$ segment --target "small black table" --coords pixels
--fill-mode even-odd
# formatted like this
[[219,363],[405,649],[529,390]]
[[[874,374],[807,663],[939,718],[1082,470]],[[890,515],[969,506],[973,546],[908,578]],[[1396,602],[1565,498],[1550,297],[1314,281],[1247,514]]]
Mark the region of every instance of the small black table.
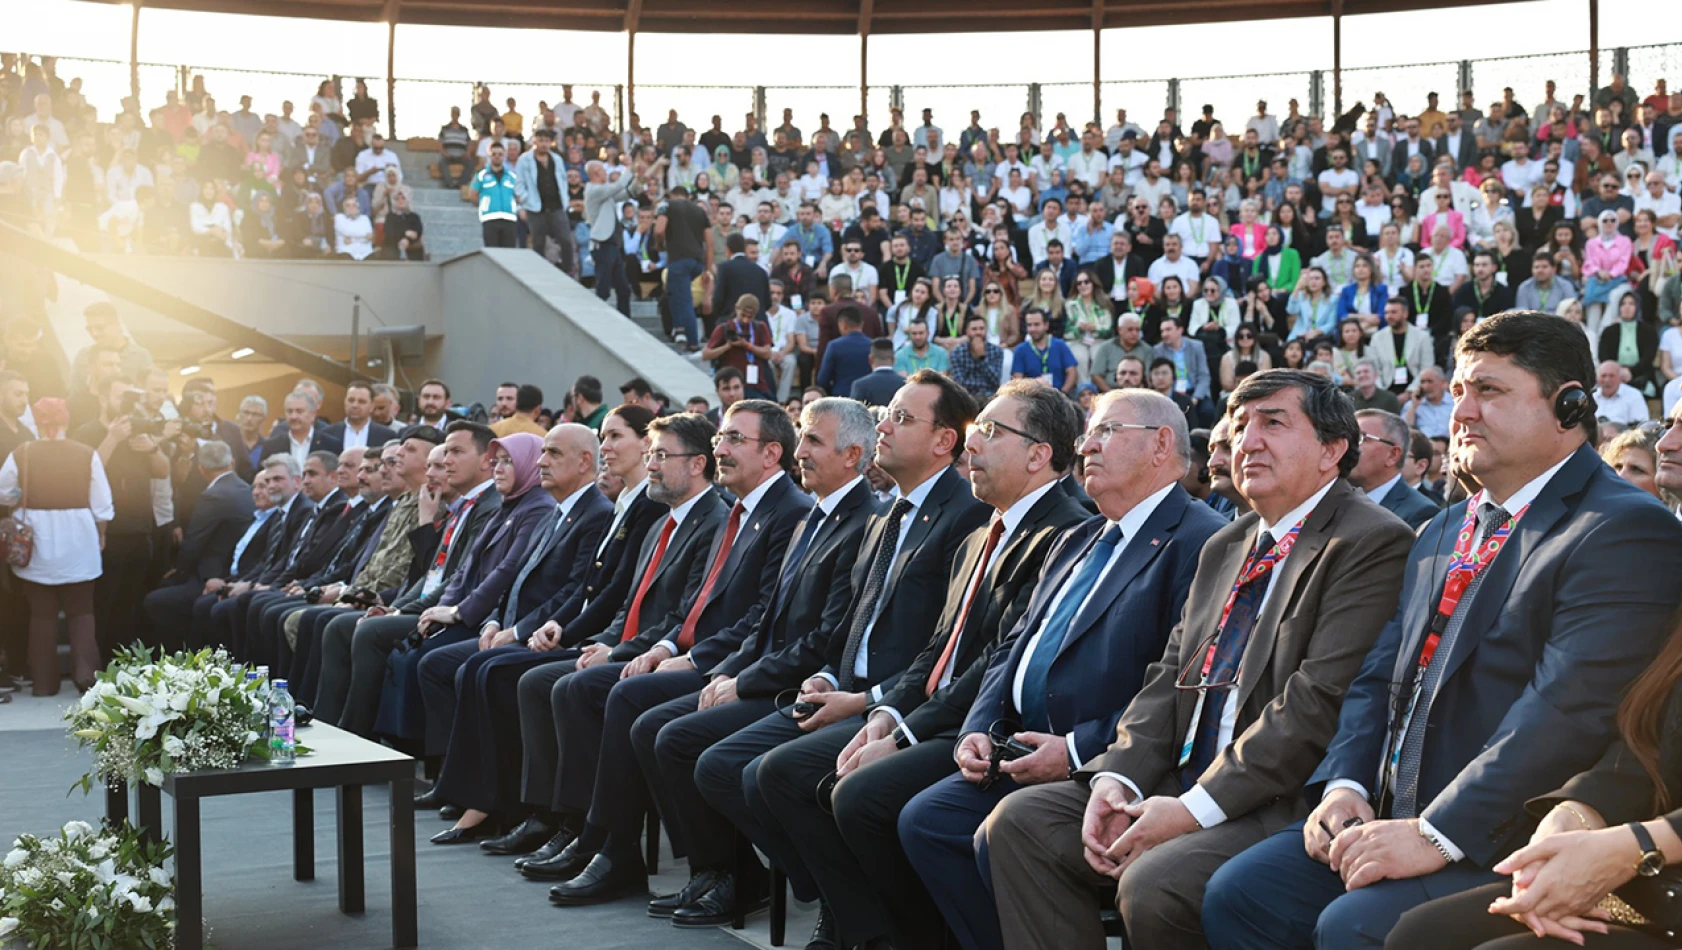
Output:
[[[364,911],[363,785],[389,783],[393,946],[401,950],[418,946],[413,790],[414,759],[324,723],[299,730],[299,741],[313,751],[289,766],[274,766],[256,759],[234,769],[201,771],[167,775],[162,789],[142,783],[137,789],[138,825],[156,839],[162,833],[160,791],[170,794],[174,802],[177,921],[176,946],[180,950],[199,950],[203,945],[202,878],[199,799],[213,796],[284,790],[293,791],[294,879],[302,882],[314,879],[314,789],[337,789],[337,840],[339,871],[339,908],[344,914]],[[120,785],[107,789],[107,815],[118,822],[128,814],[127,789]]]

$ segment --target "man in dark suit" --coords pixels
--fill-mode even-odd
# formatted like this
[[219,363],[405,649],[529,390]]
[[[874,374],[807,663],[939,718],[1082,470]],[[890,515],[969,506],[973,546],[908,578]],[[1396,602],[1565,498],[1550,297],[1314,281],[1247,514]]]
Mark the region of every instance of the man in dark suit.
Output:
[[930,638],[944,606],[944,599],[929,592],[944,590],[952,564],[967,536],[986,521],[990,508],[977,500],[951,464],[962,450],[962,436],[977,412],[973,398],[955,382],[933,371],[921,370],[911,376],[878,426],[877,465],[894,481],[899,493],[886,514],[871,519],[849,582],[854,596],[824,644],[813,644],[813,672],[800,685],[800,700],[818,706],[814,714],[798,723],[777,717],[763,720],[708,750],[697,763],[696,782],[707,802],[734,821],[789,877],[799,898],[816,899],[820,891],[794,840],[802,831],[773,818],[762,796],[770,750],[785,746],[790,755],[783,784],[794,785],[816,770],[803,792],[809,800],[820,778],[833,769],[836,756],[860,728],[867,705],[880,699]]
[[1203,917],[1213,946],[1222,948],[1302,946],[1377,947],[1402,913],[1428,900],[1499,880],[1491,866],[1528,840],[1535,823],[1525,804],[1592,766],[1615,736],[1614,713],[1628,683],[1648,666],[1670,631],[1682,565],[1682,526],[1651,498],[1609,472],[1592,449],[1594,364],[1581,332],[1547,314],[1517,311],[1484,320],[1457,342],[1455,432],[1457,462],[1484,487],[1470,499],[1446,510],[1421,532],[1408,559],[1401,602],[1350,688],[1334,739],[1308,785],[1320,802],[1311,814],[1229,862],[1210,882]]
[[675,850],[687,855],[693,876],[684,890],[652,900],[647,911],[655,917],[708,919],[729,907],[745,889],[734,880],[720,892],[737,860],[735,828],[702,798],[696,786],[696,760],[712,746],[751,724],[767,720],[793,724],[775,713],[775,696],[794,687],[821,665],[821,649],[851,603],[851,574],[867,522],[878,509],[863,472],[874,455],[876,419],[858,402],[829,396],[807,404],[802,410],[800,438],[795,451],[802,486],[817,502],[792,536],[776,573],[776,596],[740,647],[711,670],[709,683],[697,697],[683,697],[642,714],[632,728],[631,739]]
[[850,397],[869,406],[887,406],[905,382],[905,376],[894,370],[895,354],[891,339],[882,338],[871,341],[869,358],[872,371],[854,382],[850,390]]
[[[687,621],[686,602],[704,583],[714,536],[724,529],[728,509],[711,484],[718,470],[710,443],[717,431],[699,414],[679,413],[653,420],[648,426],[648,497],[669,511],[648,534],[636,559],[630,595],[621,601],[611,624],[585,641],[566,661],[535,669],[521,679],[522,722],[529,678],[533,688],[548,683],[546,731],[559,750],[548,800],[538,803],[551,809],[573,838],[553,856],[520,867],[527,877],[544,880],[570,880],[585,870],[607,842],[605,830],[588,840],[581,835],[591,802],[601,748],[601,728],[572,730],[563,712],[571,710],[569,678],[589,668],[614,666],[619,671],[663,642],[675,646]],[[620,859],[620,874],[636,862],[620,841],[612,843],[616,851],[602,860],[610,872],[614,858]]]
[[[588,573],[600,543],[613,518],[614,506],[596,486],[600,441],[586,425],[557,425],[546,436],[539,464],[542,487],[556,503],[554,510],[534,531],[518,573],[488,620],[475,632],[478,638],[438,650],[421,667],[421,686],[426,710],[429,753],[445,756],[436,789],[441,800],[467,809],[459,825],[470,829],[491,818],[491,823],[474,835],[457,835],[464,840],[483,836],[514,811],[521,755],[516,719],[495,719],[488,690],[493,662],[502,656],[542,658],[545,653],[519,641],[520,621],[573,596]],[[503,689],[512,689],[515,680],[498,680]],[[434,745],[434,736],[446,739],[441,748]]]
[[1471,129],[1464,128],[1458,111],[1450,111],[1446,116],[1444,132],[1435,139],[1434,152],[1436,156],[1448,156],[1454,160],[1456,174],[1476,165],[1478,153],[1478,143],[1476,137]]
[[1359,434],[1349,399],[1322,376],[1278,369],[1248,377],[1230,397],[1235,472],[1254,511],[1217,531],[1205,546],[1188,592],[1185,613],[1117,723],[1109,749],[1073,771],[1074,781],[1044,784],[1005,797],[984,823],[977,857],[992,880],[1004,946],[1028,948],[1101,947],[1105,933],[1091,902],[1094,887],[1114,887],[1130,947],[1196,946],[1201,939],[1201,896],[1209,876],[1231,856],[1299,817],[1306,809],[1301,790],[1334,733],[1340,700],[1394,605],[1411,532],[1342,479],[1356,462]]
[[450,425],[442,447],[443,477],[455,497],[426,571],[386,607],[371,608],[366,615],[349,622],[330,622],[319,640],[320,671],[315,712],[317,718],[364,736],[371,734],[379,707],[389,653],[418,628],[421,613],[438,603],[450,577],[460,569],[479,534],[495,519],[502,500],[491,480],[490,428],[480,423],[457,422]]
[[970,533],[947,575],[943,611],[921,651],[870,712],[866,721],[827,766],[841,777],[833,796],[833,819],[814,808],[809,819],[784,814],[780,782],[764,788],[773,816],[791,833],[802,859],[816,879],[847,947],[891,936],[898,947],[939,946],[941,920],[900,848],[895,824],[908,799],[951,771],[957,723],[936,714],[909,721],[939,698],[962,710],[973,697],[981,679],[971,674],[1002,632],[1009,632],[1026,608],[1048,551],[1065,530],[1087,519],[1087,512],[1058,486],[1064,472],[1072,465],[1079,427],[1072,405],[1059,393],[1036,382],[1015,381],[1006,385],[981,412],[965,440],[972,493],[994,509],[989,524]]
[[355,447],[372,448],[376,449],[397,436],[393,429],[372,419],[373,401],[373,392],[371,384],[358,380],[347,385],[344,403],[344,419],[327,427],[322,436],[327,442],[337,442],[340,447],[337,451]]
[[317,407],[312,393],[304,390],[295,390],[284,399],[284,417],[271,435],[262,445],[261,456],[265,460],[275,455],[291,455],[298,463],[299,471],[310,453],[320,451],[333,452],[336,456],[342,449],[342,443],[328,435],[328,426],[317,418]]
[[770,291],[768,271],[746,256],[747,245],[751,243],[739,232],[727,236],[726,243],[729,258],[718,266],[712,305],[715,320],[732,310],[741,296],[750,294],[759,302],[758,313],[767,313],[770,308]]
[[872,372],[870,363],[871,341],[861,330],[861,318],[856,307],[841,311],[836,320],[841,333],[825,350],[816,382],[819,388],[836,395],[851,395],[854,382]]
[[[1202,544],[1225,523],[1218,515],[1185,493],[1178,482],[1189,465],[1184,414],[1159,394],[1137,390],[1103,396],[1078,447],[1086,459],[1086,477],[1102,515],[1061,536],[1022,594],[1033,597],[1002,631],[1003,642],[908,715],[898,731],[919,737],[916,747],[886,760],[891,763],[932,746],[943,753],[938,760],[927,752],[926,779],[896,818],[888,823],[886,849],[901,843],[915,875],[883,896],[896,910],[896,945],[919,933],[918,946],[937,946],[940,933],[928,929],[944,916],[968,948],[1000,945],[995,915],[977,910],[989,906],[987,886],[976,867],[973,840],[976,830],[1003,797],[1022,788],[1064,780],[1071,769],[1107,748],[1118,720],[1178,621]],[[1002,775],[986,780],[994,724],[1002,719],[1038,752],[1000,767]],[[836,788],[837,817],[851,811],[850,778]]]
[[[277,510],[270,517],[277,522],[270,530],[263,560],[222,588],[197,600],[194,605],[194,626],[198,643],[231,646],[233,615],[241,598],[262,584],[268,584],[286,570],[287,566],[296,556],[315,515],[315,504],[302,489],[303,468],[289,454],[279,454],[265,458],[264,465],[272,505]],[[317,483],[318,489],[330,483],[324,479]]]
[[[556,710],[557,723],[565,723],[562,743],[563,796],[580,769],[571,753],[600,736],[593,790],[587,790],[588,818],[577,848],[580,853],[606,836],[596,855],[579,875],[550,892],[553,903],[570,906],[598,903],[632,893],[646,893],[646,874],[637,845],[642,817],[651,803],[630,737],[636,719],[651,708],[680,699],[695,704],[713,669],[737,650],[770,606],[789,540],[813,504],[788,475],[794,468],[795,430],[786,412],[773,401],[743,399],[728,410],[715,440],[719,484],[738,498],[706,557],[700,587],[687,590],[681,607],[682,623],[628,665],[602,664],[566,677]],[[714,919],[692,921],[697,927],[727,923],[737,900],[764,902],[766,879],[717,884]]]
[[1348,478],[1352,485],[1366,492],[1373,501],[1395,514],[1416,531],[1438,514],[1439,508],[1406,483],[1402,470],[1409,460],[1410,428],[1400,416],[1381,409],[1364,409],[1355,414],[1362,433],[1359,460]]
[[173,568],[164,576],[162,587],[147,594],[141,603],[156,633],[153,639],[171,651],[185,646],[184,636],[191,624],[191,606],[197,598],[204,595],[207,582],[234,574],[236,550],[242,554],[253,547],[247,535],[256,536],[264,522],[253,520],[255,505],[252,488],[235,475],[233,453],[222,443],[212,441],[199,447],[196,463],[201,476],[208,483],[189,521]]
[[[1111,236],[1109,254],[1091,265],[1096,274],[1102,293],[1114,300],[1127,300],[1126,289],[1130,278],[1147,276],[1148,266],[1139,258],[1133,254],[1131,236],[1123,229],[1117,228]],[[1118,281],[1121,285],[1121,291],[1118,295],[1114,289]]]
[[148,594],[141,603],[162,645],[195,650],[204,646],[195,617],[201,601],[208,605],[215,603],[218,592],[242,577],[255,573],[266,558],[268,547],[279,521],[273,517],[274,508],[270,498],[267,473],[259,469],[252,486],[253,516],[234,547],[227,574],[205,579],[202,583],[188,582],[162,587]]

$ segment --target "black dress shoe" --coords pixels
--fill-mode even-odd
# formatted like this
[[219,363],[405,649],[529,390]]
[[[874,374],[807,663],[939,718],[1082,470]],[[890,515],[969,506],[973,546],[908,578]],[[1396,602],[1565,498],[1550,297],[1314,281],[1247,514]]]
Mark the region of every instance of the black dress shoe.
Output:
[[585,906],[605,903],[647,892],[647,875],[639,855],[627,860],[615,861],[603,853],[597,853],[583,871],[570,880],[552,887],[549,893],[551,903],[561,906]]
[[453,827],[440,832],[430,838],[431,843],[441,845],[465,844],[496,836],[499,829],[497,823],[494,819],[488,817],[476,825],[469,827]]
[[820,902],[816,925],[804,950],[840,950],[837,924],[831,911],[826,902]]
[[589,864],[595,852],[580,848],[576,839],[569,843],[554,857],[543,861],[529,861],[519,868],[520,872],[529,879],[556,881],[567,881],[581,873]]
[[466,810],[460,806],[452,804],[443,804],[438,810],[438,815],[441,820],[446,820],[453,821],[460,818]]
[[655,918],[671,918],[676,911],[693,903],[717,884],[721,876],[721,872],[709,869],[694,874],[686,886],[677,893],[654,898],[649,902],[647,910],[648,916]]
[[550,837],[547,842],[533,852],[516,858],[513,864],[518,870],[533,862],[544,862],[552,859],[563,851],[577,836],[570,831],[563,828]]
[[480,843],[481,849],[493,855],[522,855],[530,853],[552,837],[556,829],[550,825],[540,817],[535,815],[528,818],[506,834]]
[[414,797],[414,807],[417,811],[438,809],[446,804],[438,794],[436,786],[432,786],[425,792]]
[[763,909],[768,903],[768,891],[763,877],[740,888],[734,875],[727,874],[721,876],[717,884],[693,902],[677,910],[672,917],[674,927],[687,928],[716,927],[732,923],[737,901],[743,901],[743,915]]

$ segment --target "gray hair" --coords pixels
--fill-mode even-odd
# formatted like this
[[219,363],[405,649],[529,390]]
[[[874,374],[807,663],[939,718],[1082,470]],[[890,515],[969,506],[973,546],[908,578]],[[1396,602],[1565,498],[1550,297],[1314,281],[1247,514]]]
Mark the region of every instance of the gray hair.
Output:
[[266,399],[259,395],[248,395],[241,400],[240,405],[240,410],[249,406],[253,406],[266,417],[268,413],[268,405]]
[[824,397],[805,404],[802,410],[802,426],[808,425],[816,418],[828,415],[837,420],[836,449],[841,451],[857,445],[863,449],[856,467],[857,473],[862,474],[873,461],[878,434],[876,430],[878,418],[869,407],[858,401],[843,397]]
[[313,412],[319,410],[319,401],[315,395],[307,390],[294,390],[285,396],[284,403],[289,403],[293,401],[300,401]]
[[264,471],[276,467],[284,468],[293,479],[299,478],[302,473],[302,469],[295,457],[288,453],[276,453],[263,459],[262,467]]
[[1380,409],[1364,409],[1356,412],[1356,419],[1373,418],[1379,420],[1384,430],[1384,437],[1389,443],[1402,449],[1401,462],[1405,463],[1411,457],[1411,430],[1406,421],[1396,414]]
[[233,456],[231,447],[226,443],[219,440],[210,440],[199,444],[197,451],[197,465],[205,471],[214,472],[230,469],[233,464]]
[[1190,434],[1184,413],[1171,399],[1152,390],[1138,389],[1110,390],[1101,395],[1094,404],[1093,411],[1094,416],[1111,404],[1126,405],[1133,413],[1136,421],[1140,424],[1155,426],[1169,430],[1176,459],[1180,462],[1179,478],[1190,470],[1191,454]]
[[374,383],[371,388],[372,393],[376,398],[380,396],[386,396],[397,402],[401,403],[400,392],[396,387],[390,384],[384,383]]
[[1371,358],[1364,357],[1354,362],[1353,369],[1358,369],[1364,366],[1371,368],[1376,376],[1378,372],[1378,365],[1376,361]]
[[314,460],[322,463],[325,471],[331,473],[338,467],[339,457],[337,453],[325,450],[321,450],[309,453],[306,460]]
[[606,167],[604,163],[599,160],[592,159],[584,164],[584,171],[587,176],[594,171],[601,171],[605,176]]
[[1116,317],[1116,329],[1126,326],[1138,326],[1142,327],[1142,323],[1137,314],[1129,312]]

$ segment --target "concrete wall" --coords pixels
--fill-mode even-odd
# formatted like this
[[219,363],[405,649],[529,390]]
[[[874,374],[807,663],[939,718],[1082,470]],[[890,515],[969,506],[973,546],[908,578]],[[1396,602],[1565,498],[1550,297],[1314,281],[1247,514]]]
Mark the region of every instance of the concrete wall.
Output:
[[546,401],[553,406],[577,376],[588,374],[601,379],[609,404],[618,402],[617,385],[634,376],[642,376],[680,405],[685,398],[698,395],[716,402],[709,375],[665,346],[583,287],[526,249],[486,249],[442,263],[445,340],[439,352],[435,375],[450,381],[483,380],[487,388],[502,380],[533,381],[544,389]]

